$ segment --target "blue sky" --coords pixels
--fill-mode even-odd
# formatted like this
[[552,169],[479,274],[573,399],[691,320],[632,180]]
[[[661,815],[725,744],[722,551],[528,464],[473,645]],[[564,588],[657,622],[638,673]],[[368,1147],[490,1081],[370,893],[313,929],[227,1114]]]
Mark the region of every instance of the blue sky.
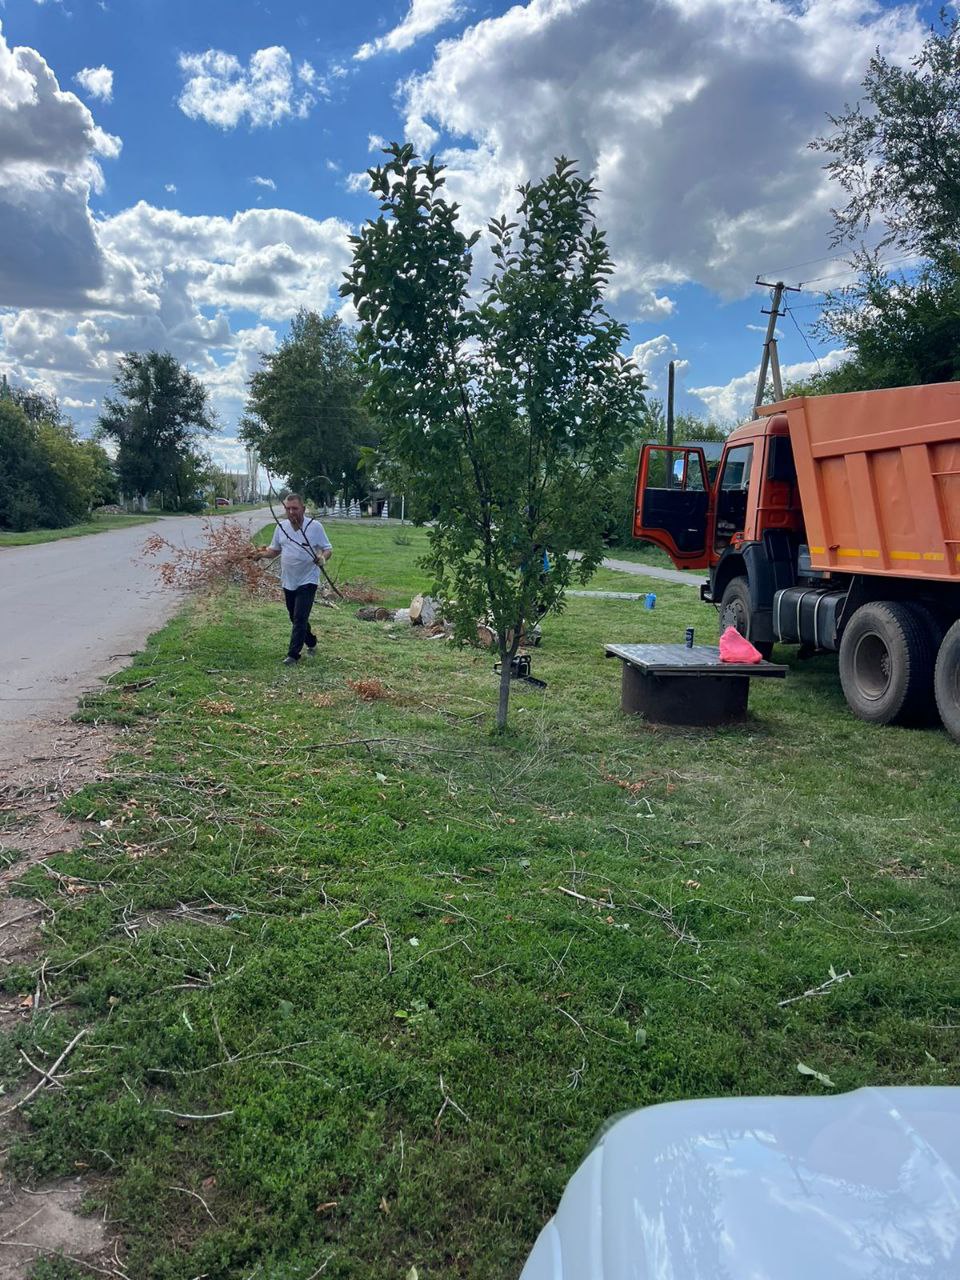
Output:
[[347,235],[374,210],[359,175],[375,159],[377,139],[407,138],[449,160],[451,188],[473,225],[509,206],[516,183],[543,173],[561,150],[597,175],[603,192],[598,211],[616,259],[611,308],[630,325],[630,345],[656,393],[664,390],[666,361],[679,360],[679,407],[732,422],[749,406],[765,320],[755,277],[810,282],[781,326],[781,363],[801,374],[841,358],[808,335],[822,287],[842,283],[847,269],[829,246],[829,208],[839,200],[806,144],[857,90],[873,49],[905,63],[924,39],[923,19],[913,7],[856,0],[533,0],[517,5],[441,0],[315,4],[234,0],[6,0],[0,14],[0,365],[13,380],[56,392],[82,428],[92,423],[120,353],[150,347],[170,349],[208,384],[224,428],[215,450],[228,462],[246,379],[298,307],[340,308],[337,287],[348,256]]

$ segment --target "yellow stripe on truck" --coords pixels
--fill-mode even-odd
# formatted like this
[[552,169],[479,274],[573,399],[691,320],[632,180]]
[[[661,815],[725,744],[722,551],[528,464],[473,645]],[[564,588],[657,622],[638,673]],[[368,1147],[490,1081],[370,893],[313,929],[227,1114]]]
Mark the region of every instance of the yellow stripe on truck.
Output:
[[[921,560],[942,562],[945,558],[943,553],[930,551],[921,553],[917,551],[893,551],[889,553],[891,560],[917,561]],[[841,557],[852,558],[880,558],[880,551],[876,549],[866,549],[842,547],[836,549],[836,554]],[[826,555],[826,547],[810,546],[809,550],[812,555]],[[957,553],[957,561],[960,562],[960,553]]]

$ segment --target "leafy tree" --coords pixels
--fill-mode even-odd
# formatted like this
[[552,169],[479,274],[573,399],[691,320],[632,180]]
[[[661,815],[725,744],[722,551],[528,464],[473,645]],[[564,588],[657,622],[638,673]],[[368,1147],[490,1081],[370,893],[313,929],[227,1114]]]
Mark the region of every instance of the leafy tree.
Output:
[[109,456],[99,444],[92,440],[78,441],[78,447],[86,458],[89,466],[91,495],[91,505],[95,507],[116,502],[119,494],[116,472]]
[[850,361],[818,379],[822,391],[850,391],[955,380],[960,376],[960,276],[953,263],[926,263],[910,278],[886,273],[875,258],[861,257],[861,278],[848,288],[828,295],[816,330],[823,336],[839,340],[851,353]]
[[[604,237],[592,218],[596,188],[561,157],[547,179],[520,187],[517,220],[497,219],[488,226],[493,267],[476,300],[469,293],[473,248],[481,234],[460,231],[458,207],[443,198],[443,165],[420,162],[411,145],[387,147],[388,162],[369,171],[372,192],[380,199],[381,216],[354,237],[354,258],[341,293],[354,299],[360,320],[359,351],[368,364],[371,402],[382,424],[384,446],[417,519],[430,520],[428,561],[461,641],[476,642],[478,618],[489,618],[502,664],[497,719],[498,729],[506,726],[511,668],[525,626],[548,610],[560,608],[572,573],[585,581],[600,562],[606,513],[605,484],[636,425],[642,408],[642,377],[618,351],[627,331],[604,311],[603,291],[612,267]],[[574,547],[585,553],[579,564],[567,558]]]
[[878,52],[870,59],[861,101],[829,119],[834,131],[810,144],[830,158],[824,168],[847,193],[847,206],[834,212],[836,242],[854,241],[879,217],[886,227],[885,241],[935,261],[960,249],[960,18],[941,12],[939,29],[934,28],[909,68],[898,67]]
[[190,373],[170,354],[151,351],[144,353],[130,352],[120,358],[114,381],[116,397],[104,397],[104,406],[97,425],[98,437],[115,440],[117,447],[116,467],[122,491],[136,495],[145,506],[147,494],[158,492],[176,509],[199,509],[198,490],[201,486],[206,463],[196,446],[215,429],[215,422],[208,406],[208,393],[200,381]]
[[[809,395],[956,380],[960,375],[960,25],[943,14],[909,68],[897,67],[878,53],[870,61],[860,102],[829,118],[834,131],[810,144],[829,158],[825,168],[846,192],[847,205],[834,211],[834,243],[853,242],[877,220],[885,229],[877,249],[855,251],[851,261],[858,279],[849,287],[828,293],[815,331],[822,337],[838,340],[852,353],[849,362],[803,384]],[[880,260],[891,247],[917,260],[891,272]]]
[[71,424],[56,414],[55,418],[31,417],[14,395],[0,399],[0,526],[21,530],[39,527],[62,527],[84,518],[101,496],[104,469],[109,475],[109,461],[102,449],[90,442],[76,440]]
[[261,460],[270,471],[288,476],[294,488],[317,500],[325,499],[341,489],[344,476],[348,491],[360,494],[359,446],[373,444],[377,436],[363,403],[364,384],[357,361],[355,335],[339,318],[301,309],[292,321],[290,333],[276,352],[261,357],[262,366],[250,379],[248,404],[240,430],[241,438],[258,450]]

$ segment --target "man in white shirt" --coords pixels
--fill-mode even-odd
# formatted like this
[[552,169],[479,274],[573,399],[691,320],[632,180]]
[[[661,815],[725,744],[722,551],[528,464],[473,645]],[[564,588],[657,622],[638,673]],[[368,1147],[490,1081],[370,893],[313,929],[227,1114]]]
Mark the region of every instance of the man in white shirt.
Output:
[[308,657],[315,657],[318,640],[310,626],[310,615],[319,582],[319,566],[330,558],[333,549],[320,522],[306,515],[302,496],[291,494],[283,501],[287,519],[279,521],[269,547],[255,549],[256,558],[271,559],[281,556],[281,582],[292,627],[289,650],[283,661],[286,666],[298,662],[305,643]]

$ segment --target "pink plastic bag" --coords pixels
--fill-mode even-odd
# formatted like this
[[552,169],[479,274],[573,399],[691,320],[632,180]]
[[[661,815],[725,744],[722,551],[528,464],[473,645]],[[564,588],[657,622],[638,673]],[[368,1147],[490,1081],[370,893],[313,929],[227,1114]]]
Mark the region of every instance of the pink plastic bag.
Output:
[[762,656],[755,647],[732,626],[728,626],[720,638],[719,645],[720,662],[736,664],[755,664],[762,661]]

